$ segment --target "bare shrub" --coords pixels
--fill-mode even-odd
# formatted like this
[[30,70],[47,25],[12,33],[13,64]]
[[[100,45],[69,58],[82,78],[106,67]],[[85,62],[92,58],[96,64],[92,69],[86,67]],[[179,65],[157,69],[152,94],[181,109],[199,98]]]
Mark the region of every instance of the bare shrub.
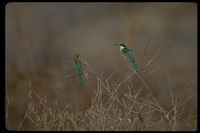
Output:
[[[46,106],[47,102],[46,98],[40,97],[34,90],[33,84],[29,81],[29,97],[31,101],[27,106],[27,111],[23,118],[20,122],[17,130],[19,130],[24,123],[24,119],[28,119],[32,123],[31,130],[42,131],[87,131],[85,130],[94,131],[180,131],[185,130],[189,131],[197,129],[197,124],[196,107],[192,109],[189,108],[189,113],[185,106],[187,102],[196,97],[196,93],[191,95],[189,92],[191,90],[194,79],[191,81],[189,86],[185,88],[185,93],[180,100],[173,93],[169,75],[166,65],[163,60],[164,56],[160,62],[164,64],[169,86],[169,96],[171,100],[166,102],[171,102],[173,106],[170,110],[165,109],[163,105],[160,104],[145,81],[145,78],[152,74],[155,71],[161,67],[159,66],[146,74],[145,69],[139,74],[134,71],[130,66],[117,70],[110,74],[107,78],[103,77],[103,72],[100,74],[95,71],[85,60],[84,62],[85,66],[90,70],[90,73],[84,73],[95,77],[98,86],[93,90],[95,94],[88,106],[81,110],[78,109],[72,110],[70,105],[66,103],[66,107],[62,110],[58,108],[54,110]],[[128,69],[130,72],[117,83],[113,83],[109,80],[114,77],[116,73],[122,72],[126,73]],[[146,68],[159,54],[162,44],[155,55],[146,64]],[[9,105],[12,99],[7,98],[6,105],[6,118],[8,117]],[[11,129],[7,120],[6,125],[8,129]],[[146,53],[148,44],[143,52]],[[133,82],[139,83],[135,86]],[[133,75],[135,79],[132,79]]]

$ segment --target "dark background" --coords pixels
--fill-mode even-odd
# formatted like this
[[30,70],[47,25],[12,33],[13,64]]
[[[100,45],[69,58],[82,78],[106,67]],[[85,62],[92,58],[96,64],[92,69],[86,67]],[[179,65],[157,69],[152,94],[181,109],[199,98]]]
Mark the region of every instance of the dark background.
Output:
[[[163,2],[161,3],[8,3],[6,6],[6,45],[6,67],[6,96],[10,98],[14,96],[9,108],[8,117],[11,129],[16,130],[27,109],[27,105],[30,101],[29,96],[29,82],[33,83],[36,92],[42,97],[46,96],[48,103],[48,107],[55,108],[55,101],[57,98],[56,92],[59,92],[58,103],[59,108],[63,109],[68,102],[74,107],[79,106],[80,110],[90,103],[91,98],[94,94],[92,90],[96,88],[96,82],[92,79],[88,79],[84,76],[85,85],[81,87],[79,86],[75,75],[65,78],[66,75],[73,73],[72,62],[73,56],[76,52],[98,73],[104,72],[104,78],[106,78],[115,71],[129,65],[129,62],[122,57],[119,52],[119,48],[113,45],[114,43],[127,42],[134,52],[136,62],[143,71],[147,63],[155,54],[158,50],[161,44],[163,44],[160,53],[154,61],[145,69],[147,74],[158,66],[162,67],[149,76],[146,82],[153,93],[158,100],[164,107],[168,108],[171,103],[167,102],[170,98],[168,82],[166,72],[160,60],[165,55],[165,62],[167,66],[174,95],[178,97],[182,96],[194,76],[195,80],[193,92],[196,93],[197,53],[197,3],[169,3]],[[146,53],[146,62],[143,56],[143,51],[149,40],[150,40]],[[193,108],[196,104],[196,100],[192,100],[189,107]],[[29,129],[28,121],[21,129]],[[84,71],[90,72],[87,67]],[[115,82],[114,78],[111,82]]]

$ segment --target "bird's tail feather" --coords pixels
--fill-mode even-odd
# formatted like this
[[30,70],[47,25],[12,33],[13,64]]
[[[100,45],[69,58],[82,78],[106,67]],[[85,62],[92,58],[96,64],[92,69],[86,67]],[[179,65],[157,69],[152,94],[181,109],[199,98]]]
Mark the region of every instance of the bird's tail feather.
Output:
[[141,70],[139,68],[135,63],[131,63],[133,64],[133,67],[137,73]]

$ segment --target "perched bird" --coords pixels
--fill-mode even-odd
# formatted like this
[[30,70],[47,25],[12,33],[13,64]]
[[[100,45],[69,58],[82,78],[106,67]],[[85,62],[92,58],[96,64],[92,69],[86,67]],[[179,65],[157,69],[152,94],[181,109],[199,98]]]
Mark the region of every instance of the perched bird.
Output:
[[125,58],[129,60],[132,64],[135,71],[138,72],[140,71],[139,68],[135,63],[135,61],[132,50],[131,49],[128,45],[129,44],[127,44],[123,42],[119,44],[115,44],[115,45],[120,46],[120,51]]
[[77,75],[78,79],[80,85],[83,85],[83,80],[82,76],[83,72],[82,61],[80,59],[80,55],[79,54],[75,54],[74,56],[73,63],[73,67]]

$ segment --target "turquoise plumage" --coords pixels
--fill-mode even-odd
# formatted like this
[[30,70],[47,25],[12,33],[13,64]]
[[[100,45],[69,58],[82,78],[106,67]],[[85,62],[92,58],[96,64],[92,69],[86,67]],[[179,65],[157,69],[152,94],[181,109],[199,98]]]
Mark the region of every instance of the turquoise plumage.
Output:
[[79,54],[75,54],[74,56],[73,63],[73,67],[76,74],[78,78],[79,84],[82,85],[84,84],[82,75],[83,73],[82,61],[80,59],[80,55]]
[[114,44],[120,46],[120,51],[125,58],[129,60],[132,64],[134,69],[137,73],[141,70],[139,68],[135,63],[135,61],[133,53],[130,47],[125,43],[120,43],[122,44]]

